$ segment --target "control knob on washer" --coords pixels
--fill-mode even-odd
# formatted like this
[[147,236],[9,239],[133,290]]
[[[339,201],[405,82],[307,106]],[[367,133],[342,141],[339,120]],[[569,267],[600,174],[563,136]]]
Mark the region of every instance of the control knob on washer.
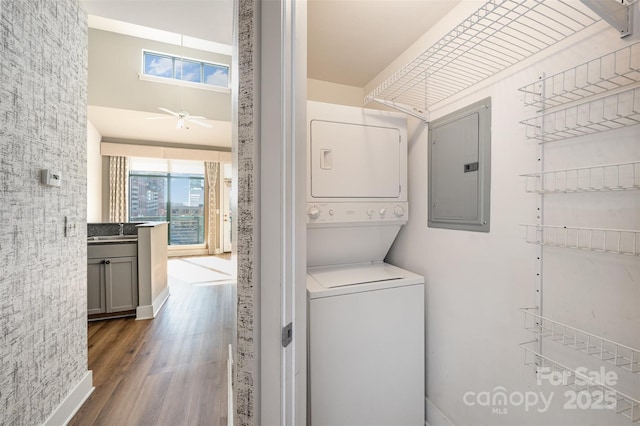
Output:
[[309,208],[307,213],[310,218],[313,219],[317,219],[320,215],[320,210],[317,206],[313,206]]
[[394,211],[394,215],[399,218],[403,216],[404,216],[404,209],[403,207],[398,205],[398,206],[395,207]]
[[384,208],[380,208],[379,213],[380,216],[383,217],[385,216],[386,212],[386,208],[382,207]]
[[373,212],[374,213],[373,209],[369,208],[371,209],[368,209],[366,213],[369,217],[373,216]]

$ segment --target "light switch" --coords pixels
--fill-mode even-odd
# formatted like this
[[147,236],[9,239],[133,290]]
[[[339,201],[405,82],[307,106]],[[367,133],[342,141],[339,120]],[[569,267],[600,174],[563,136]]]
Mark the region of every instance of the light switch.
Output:
[[64,219],[65,221],[65,237],[70,237],[79,235],[78,234],[78,226],[76,222],[66,215]]

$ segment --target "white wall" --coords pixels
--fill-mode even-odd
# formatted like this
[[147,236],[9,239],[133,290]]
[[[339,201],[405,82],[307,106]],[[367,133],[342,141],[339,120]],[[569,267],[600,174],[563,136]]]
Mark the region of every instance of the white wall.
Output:
[[307,100],[322,102],[359,107],[363,106],[364,93],[362,88],[313,79],[307,79]]
[[87,222],[94,223],[102,221],[102,158],[100,154],[100,147],[101,135],[91,122],[87,120]]
[[[536,143],[525,139],[523,126],[518,122],[534,115],[534,111],[525,109],[517,89],[536,80],[541,73],[552,74],[627,45],[632,40],[619,38],[615,30],[601,22],[578,36],[478,86],[431,110],[431,119],[435,119],[488,96],[492,96],[492,154],[491,233],[479,233],[427,228],[427,126],[410,117],[409,158],[409,188],[410,218],[388,255],[387,261],[424,275],[426,279],[426,356],[427,394],[430,402],[455,424],[628,424],[628,420],[607,410],[564,410],[566,387],[537,387],[532,369],[523,365],[524,353],[519,344],[535,338],[523,329],[519,308],[535,306],[535,259],[537,246],[525,244],[519,223],[535,223],[536,196],[525,192],[521,173],[536,171]],[[545,249],[544,313],[552,318],[635,347],[640,347],[640,262],[634,257],[558,249]],[[637,190],[623,193],[549,195],[545,211],[546,223],[611,228],[640,229],[640,195]],[[551,169],[640,160],[640,125],[591,137],[546,144],[546,168]],[[465,405],[463,398],[466,392],[492,392],[498,387],[504,387],[506,393],[543,392],[547,399],[553,392],[552,406],[545,412],[537,412],[542,403],[526,411],[522,406],[507,406],[507,414],[494,414],[490,407]],[[592,359],[565,348],[556,351],[552,344],[545,344],[545,354],[551,354],[574,368],[581,366],[593,368]],[[604,364],[619,376],[616,388],[640,399],[640,380],[626,371]],[[469,14],[469,2],[464,2],[440,24],[462,22]],[[365,93],[402,64],[399,60],[365,88]],[[422,42],[438,39],[438,34],[427,34]]]
[[140,80],[138,75],[142,70],[142,53],[143,49],[179,56],[229,65],[232,58],[225,55],[197,50],[95,29],[89,29],[89,60],[88,105],[127,109],[138,111],[157,112],[159,105],[176,111],[184,107],[193,115],[202,115],[212,120],[230,121],[231,117],[230,105],[231,97],[229,93],[219,92],[195,88],[158,84],[154,82]]

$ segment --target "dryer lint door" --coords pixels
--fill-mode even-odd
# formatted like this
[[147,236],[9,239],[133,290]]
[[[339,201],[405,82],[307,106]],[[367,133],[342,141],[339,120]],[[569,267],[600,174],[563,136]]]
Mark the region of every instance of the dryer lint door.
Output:
[[338,198],[342,199],[375,198],[395,199],[400,196],[401,188],[400,166],[401,152],[401,134],[399,129],[315,120],[310,122],[310,148],[311,194],[312,198]]

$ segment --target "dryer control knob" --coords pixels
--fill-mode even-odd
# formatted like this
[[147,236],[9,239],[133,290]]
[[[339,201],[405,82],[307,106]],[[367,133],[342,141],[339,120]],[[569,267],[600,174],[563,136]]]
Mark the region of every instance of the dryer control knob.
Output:
[[369,217],[373,216],[374,212],[374,210],[370,208],[370,209],[367,210],[367,214]]
[[330,211],[329,209],[329,215],[332,216],[336,213],[335,212],[332,208]]
[[404,212],[405,214],[403,207],[398,205],[399,206],[396,206],[394,210],[394,214],[396,217],[400,217],[404,216]]
[[384,216],[386,213],[386,208],[381,208],[379,211],[379,215],[382,216]]
[[316,206],[314,206],[309,208],[307,213],[310,218],[313,219],[317,219],[320,215],[320,209]]

